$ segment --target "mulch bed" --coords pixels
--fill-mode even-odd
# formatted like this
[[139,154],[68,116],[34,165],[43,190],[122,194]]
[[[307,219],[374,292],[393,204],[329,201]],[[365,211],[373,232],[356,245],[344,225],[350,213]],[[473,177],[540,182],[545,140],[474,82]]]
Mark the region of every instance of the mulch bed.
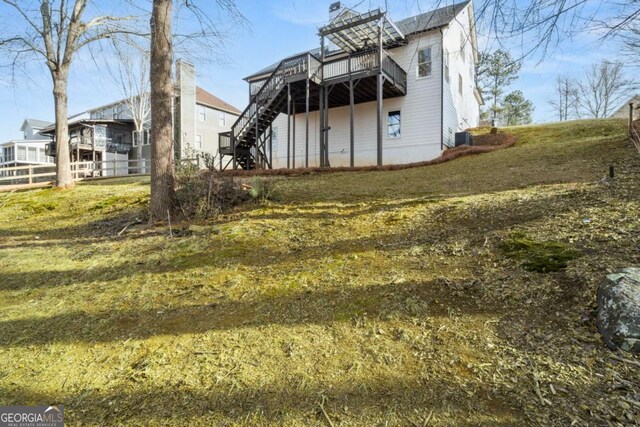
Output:
[[319,173],[351,172],[403,170],[413,168],[433,165],[442,163],[466,156],[485,153],[508,148],[513,146],[517,141],[517,137],[504,133],[499,133],[493,134],[490,133],[481,135],[474,136],[474,146],[463,146],[447,149],[440,157],[427,161],[396,165],[373,166],[349,167],[342,167],[322,168],[318,167],[287,169],[277,169],[263,170],[259,169],[251,170],[228,170],[223,172],[223,174],[233,176],[295,176]]

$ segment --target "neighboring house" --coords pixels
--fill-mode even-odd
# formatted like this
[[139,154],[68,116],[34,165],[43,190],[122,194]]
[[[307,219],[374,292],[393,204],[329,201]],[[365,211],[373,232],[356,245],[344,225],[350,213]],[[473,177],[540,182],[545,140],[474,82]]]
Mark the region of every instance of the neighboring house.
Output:
[[640,94],[636,94],[638,95],[633,96],[629,99],[615,112],[609,117],[614,118],[621,118],[628,119],[629,115],[629,104],[633,103],[634,109],[634,120],[640,119]]
[[51,139],[38,133],[42,129],[50,125],[50,123],[44,121],[32,119],[25,119],[20,130],[23,132],[23,139],[8,141],[0,144],[0,172],[3,167],[25,166],[32,165],[46,165],[54,163],[54,159],[46,154],[46,145]]
[[269,167],[278,168],[309,166],[358,166],[408,163],[429,160],[439,156],[446,148],[455,146],[455,134],[478,125],[482,99],[476,87],[475,66],[477,59],[477,46],[472,3],[467,1],[394,22],[381,10],[358,13],[335,3],[330,6],[330,24],[319,29],[321,48],[289,57],[245,78],[249,85],[249,105],[229,133],[221,135],[220,150],[226,157],[222,167],[229,165],[239,168]]
[[[102,162],[103,175],[120,175],[127,174],[127,169],[136,170],[138,166],[133,160],[137,159],[137,145],[142,143],[142,158],[149,167],[151,157],[150,122],[145,124],[141,135],[137,134],[131,112],[125,100],[121,100],[91,109],[83,113],[69,118],[69,131],[71,155],[71,161],[93,161]],[[219,133],[229,131],[234,121],[238,118],[240,111],[195,84],[195,70],[193,65],[179,60],[176,64],[176,74],[174,110],[174,124],[176,159],[192,157],[205,152],[214,156],[217,155]],[[48,147],[48,153],[55,156],[55,126],[51,125],[42,130],[43,134],[52,136],[54,140]]]

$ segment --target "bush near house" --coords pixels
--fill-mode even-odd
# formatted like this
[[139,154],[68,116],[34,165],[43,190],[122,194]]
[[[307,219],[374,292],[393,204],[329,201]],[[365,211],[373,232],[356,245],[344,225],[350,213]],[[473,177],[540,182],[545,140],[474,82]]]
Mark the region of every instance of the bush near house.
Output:
[[[551,425],[632,425],[640,416],[633,384],[640,383],[637,361],[612,355],[595,331],[595,289],[607,272],[639,264],[640,159],[628,140],[625,121],[601,120],[512,128],[506,131],[518,138],[513,147],[434,165],[401,170],[348,172],[269,178],[279,191],[279,200],[239,205],[213,219],[173,223],[172,230],[136,223],[147,210],[149,188],[146,178],[127,178],[81,183],[74,191],[38,190],[0,195],[0,404],[63,403],[69,425],[329,425]],[[563,258],[561,268],[527,268],[528,260],[553,260],[570,249],[581,256]],[[617,171],[615,180],[603,179],[612,163]]]

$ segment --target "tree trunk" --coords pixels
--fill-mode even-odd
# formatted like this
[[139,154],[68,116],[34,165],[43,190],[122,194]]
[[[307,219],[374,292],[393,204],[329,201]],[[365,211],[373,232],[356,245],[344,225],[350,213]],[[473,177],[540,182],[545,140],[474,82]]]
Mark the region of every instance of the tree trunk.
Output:
[[63,188],[68,188],[74,185],[70,164],[70,154],[68,124],[68,109],[67,86],[67,75],[54,77],[54,88],[53,92],[55,108],[55,127],[56,149],[56,187]]
[[173,86],[171,77],[172,55],[172,0],[153,0],[150,80],[151,84],[151,190],[150,217],[150,222],[166,220],[173,205],[174,193],[173,139],[172,122],[172,106]]
[[144,126],[139,124],[136,128],[136,132],[138,136],[138,143],[136,151],[136,156],[138,173],[143,174],[141,173],[146,173],[146,161],[144,167],[142,162],[143,156],[143,152],[144,130]]

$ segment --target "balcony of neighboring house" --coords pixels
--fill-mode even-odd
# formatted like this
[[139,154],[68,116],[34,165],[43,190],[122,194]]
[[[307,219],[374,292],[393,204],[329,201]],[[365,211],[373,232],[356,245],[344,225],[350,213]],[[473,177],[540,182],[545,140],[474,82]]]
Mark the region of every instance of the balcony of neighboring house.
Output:
[[[133,148],[132,139],[132,130],[126,126],[112,127],[100,125],[86,126],[80,129],[70,130],[69,145],[72,156],[75,154],[78,160],[82,159],[82,155],[87,156],[87,153],[100,152],[123,153],[127,153]],[[56,142],[53,141],[47,144],[46,149],[48,155],[55,156],[56,150]]]

